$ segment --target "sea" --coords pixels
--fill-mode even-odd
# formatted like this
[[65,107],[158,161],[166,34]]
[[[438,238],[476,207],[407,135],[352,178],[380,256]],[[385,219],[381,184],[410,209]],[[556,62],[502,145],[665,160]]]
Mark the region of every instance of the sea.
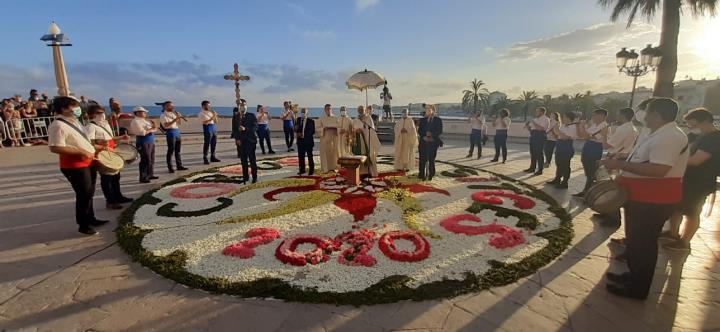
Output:
[[[175,106],[175,110],[181,114],[187,116],[196,116],[201,110],[199,106]],[[223,107],[213,107],[213,110],[221,116],[232,116],[232,111],[234,107]],[[159,116],[162,112],[162,107],[153,105],[154,106],[141,106],[148,110],[150,116]],[[309,107],[310,117],[319,117],[323,112],[323,107]],[[269,115],[276,117],[281,115],[283,108],[281,107],[268,107]],[[132,113],[132,111],[135,106],[122,106],[122,111],[125,113]],[[255,107],[248,107],[248,112],[255,112]],[[335,115],[339,115],[339,107],[333,110]]]

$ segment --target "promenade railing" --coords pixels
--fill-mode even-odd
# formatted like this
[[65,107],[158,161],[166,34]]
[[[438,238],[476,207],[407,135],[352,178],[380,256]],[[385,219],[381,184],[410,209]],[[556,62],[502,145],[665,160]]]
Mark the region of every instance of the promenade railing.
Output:
[[54,121],[54,117],[36,117],[32,118],[24,118],[16,119],[18,118],[9,119],[3,123],[2,129],[0,129],[3,133],[5,139],[20,140],[24,140],[47,139],[48,135],[48,128],[51,122]]

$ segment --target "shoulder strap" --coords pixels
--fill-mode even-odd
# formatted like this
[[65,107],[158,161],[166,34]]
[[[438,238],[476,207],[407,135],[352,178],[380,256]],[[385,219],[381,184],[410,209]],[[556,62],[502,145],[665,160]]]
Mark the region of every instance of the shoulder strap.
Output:
[[86,140],[92,144],[91,140],[87,137],[86,133],[80,129],[76,126],[64,119],[60,118],[56,118],[56,120],[62,122],[66,124],[81,134],[81,136],[85,138]]
[[100,125],[93,121],[90,122],[90,123],[96,126],[101,128],[102,129],[112,137],[114,135],[104,127]]

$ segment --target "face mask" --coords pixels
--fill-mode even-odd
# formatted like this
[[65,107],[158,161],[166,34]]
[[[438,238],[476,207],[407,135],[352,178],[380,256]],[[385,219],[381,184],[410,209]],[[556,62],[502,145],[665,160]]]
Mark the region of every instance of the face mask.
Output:
[[346,117],[347,116],[347,112],[346,111],[342,111],[340,114],[341,116]]
[[245,112],[247,111],[247,106],[241,106],[240,109],[240,111],[244,113]]
[[106,120],[106,114],[104,113],[100,113],[95,115],[95,120],[98,121],[102,122]]
[[77,118],[79,118],[82,114],[82,108],[79,106],[72,109],[73,113],[73,115]]
[[636,120],[644,125],[645,123],[645,121],[646,111],[642,110],[640,110],[635,113],[635,118]]

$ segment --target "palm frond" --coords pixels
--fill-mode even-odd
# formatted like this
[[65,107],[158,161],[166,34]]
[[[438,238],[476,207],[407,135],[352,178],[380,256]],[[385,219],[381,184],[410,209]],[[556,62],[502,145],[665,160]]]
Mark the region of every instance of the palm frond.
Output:
[[686,0],[690,8],[693,15],[698,16],[707,14],[713,17],[717,14],[717,10],[718,0]]

